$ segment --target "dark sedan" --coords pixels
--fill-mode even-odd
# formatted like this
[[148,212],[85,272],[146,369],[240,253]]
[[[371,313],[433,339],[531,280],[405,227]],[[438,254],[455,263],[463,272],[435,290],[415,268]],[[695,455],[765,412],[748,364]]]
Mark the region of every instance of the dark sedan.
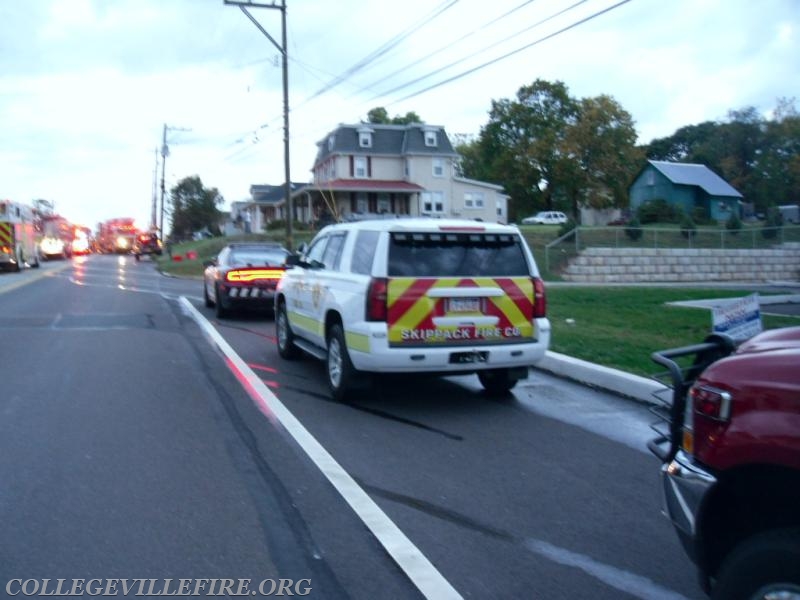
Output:
[[224,318],[234,310],[247,308],[272,310],[276,285],[284,273],[286,266],[286,257],[290,254],[288,250],[276,244],[262,243],[233,243],[224,247],[215,259],[206,263],[204,274],[204,298],[206,307],[215,307],[217,317]]

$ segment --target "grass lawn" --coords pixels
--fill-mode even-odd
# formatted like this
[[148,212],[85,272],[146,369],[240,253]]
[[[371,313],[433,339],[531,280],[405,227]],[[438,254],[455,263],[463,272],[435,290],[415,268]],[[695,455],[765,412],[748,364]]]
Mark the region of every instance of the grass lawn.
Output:
[[[668,306],[666,302],[746,296],[752,292],[747,290],[693,289],[658,287],[595,287],[554,286],[547,288],[548,315],[552,326],[551,350],[605,366],[644,376],[654,373],[658,368],[649,358],[654,351],[701,342],[712,329],[711,311],[704,309]],[[769,329],[800,324],[800,319],[791,317],[777,317],[762,315],[764,329]],[[575,321],[568,324],[567,319]]]

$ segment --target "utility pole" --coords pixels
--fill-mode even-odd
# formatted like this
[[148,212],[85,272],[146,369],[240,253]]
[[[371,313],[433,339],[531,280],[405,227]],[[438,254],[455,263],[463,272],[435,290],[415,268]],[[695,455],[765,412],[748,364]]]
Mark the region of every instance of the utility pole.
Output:
[[165,167],[166,157],[169,156],[169,149],[167,143],[167,131],[191,131],[190,129],[175,127],[171,127],[164,123],[163,129],[161,150],[162,162],[162,170],[160,186],[161,192],[160,225],[159,225],[160,237],[163,243],[165,241],[164,234],[165,190]]
[[156,230],[158,226],[157,216],[158,208],[158,196],[157,192],[158,178],[158,159],[159,151],[157,146],[155,149],[155,163],[153,175],[152,196],[151,215],[150,226],[151,230]]
[[[289,250],[293,250],[293,202],[291,196],[290,161],[289,146],[289,110],[288,87],[288,56],[286,14],[286,0],[274,0],[269,4],[251,0],[224,0],[224,4],[238,6],[241,10],[281,53],[282,59],[284,143],[285,190],[286,208],[286,245]],[[280,44],[264,29],[248,11],[246,7],[279,9],[281,13],[282,38]]]

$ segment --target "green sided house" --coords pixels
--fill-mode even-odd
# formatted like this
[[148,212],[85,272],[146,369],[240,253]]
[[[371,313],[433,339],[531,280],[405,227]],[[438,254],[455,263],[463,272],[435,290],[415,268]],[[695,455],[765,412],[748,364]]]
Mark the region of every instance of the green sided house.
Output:
[[699,208],[709,218],[720,222],[727,221],[734,212],[740,216],[740,203],[743,196],[728,183],[704,165],[649,160],[647,165],[641,170],[629,188],[630,208],[635,213],[639,206],[649,201],[661,199],[691,215]]

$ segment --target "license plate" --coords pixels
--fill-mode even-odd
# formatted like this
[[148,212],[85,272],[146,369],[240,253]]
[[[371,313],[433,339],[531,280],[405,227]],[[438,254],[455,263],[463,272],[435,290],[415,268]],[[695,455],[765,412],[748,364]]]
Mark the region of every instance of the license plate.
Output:
[[481,306],[480,298],[451,298],[448,302],[448,312],[453,313],[471,313],[480,312]]

